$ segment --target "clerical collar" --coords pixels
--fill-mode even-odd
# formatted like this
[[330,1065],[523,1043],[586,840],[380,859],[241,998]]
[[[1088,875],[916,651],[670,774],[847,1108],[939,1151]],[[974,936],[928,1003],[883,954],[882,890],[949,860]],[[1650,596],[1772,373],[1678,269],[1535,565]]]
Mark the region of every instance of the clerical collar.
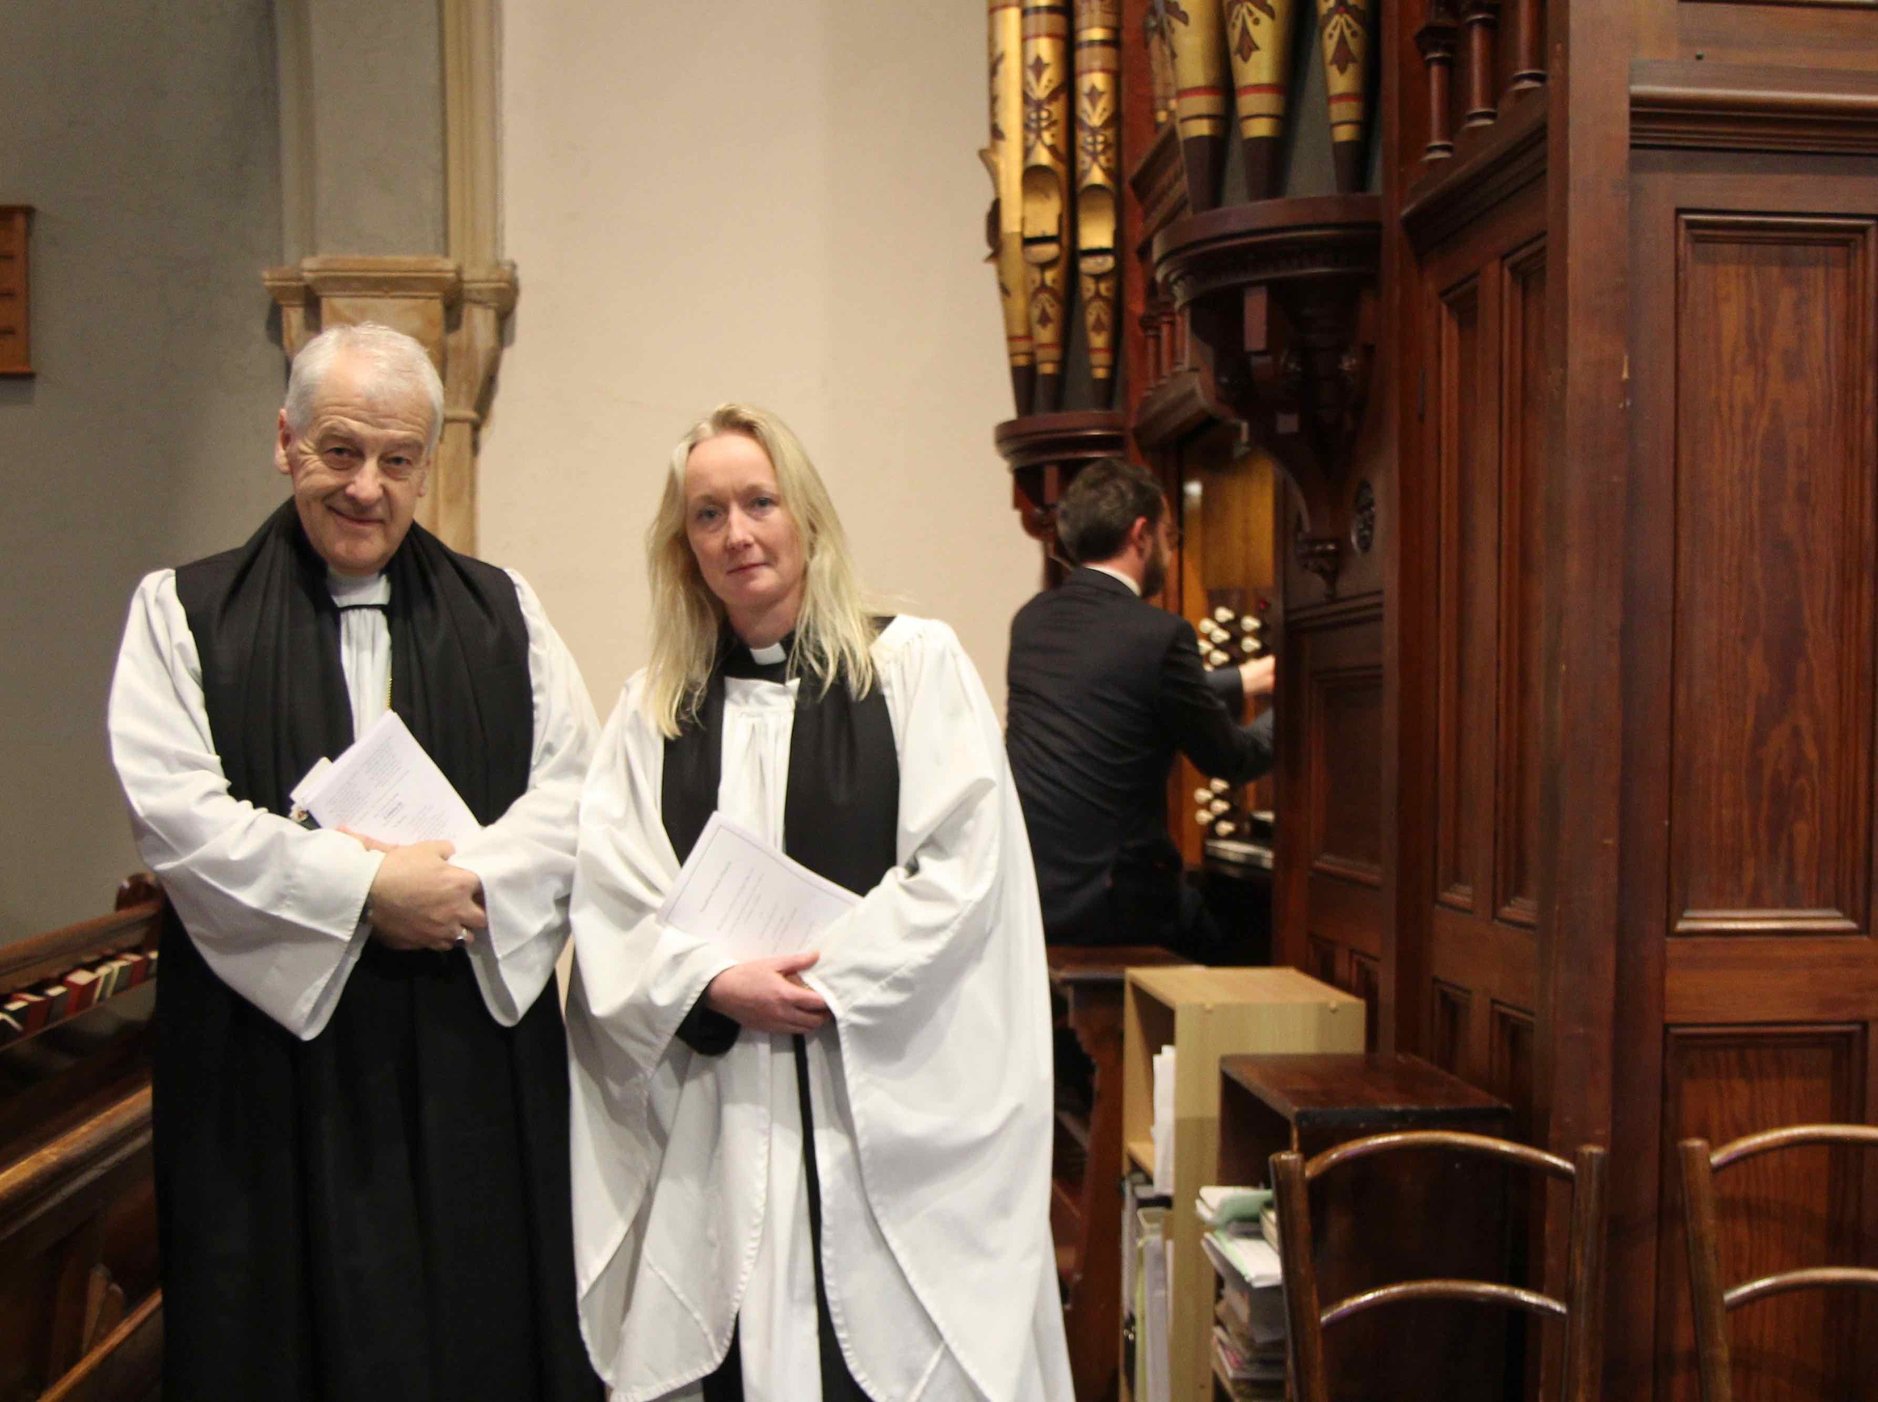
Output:
[[341,575],[329,569],[327,573],[327,585],[336,606],[342,611],[352,608],[382,608],[388,605],[391,591],[388,576],[382,572],[365,577],[352,577]]
[[731,633],[729,646],[723,662],[724,674],[729,677],[777,682],[785,681],[787,674],[787,661],[794,639],[792,632],[775,644],[759,648],[751,648]]
[[1125,584],[1136,597],[1140,597],[1142,593],[1140,583],[1122,571],[1100,564],[1086,566],[1086,568],[1102,573],[1118,580]]

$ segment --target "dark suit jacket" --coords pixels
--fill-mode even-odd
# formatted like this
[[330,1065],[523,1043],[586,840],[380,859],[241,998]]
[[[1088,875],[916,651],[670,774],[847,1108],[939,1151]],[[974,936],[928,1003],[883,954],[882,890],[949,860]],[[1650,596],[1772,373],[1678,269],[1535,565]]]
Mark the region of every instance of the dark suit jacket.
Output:
[[1053,942],[1148,943],[1166,941],[1178,909],[1181,861],[1167,830],[1166,791],[1169,767],[1177,748],[1204,773],[1238,783],[1258,777],[1272,766],[1270,713],[1248,727],[1233,720],[1244,700],[1236,667],[1206,673],[1189,622],[1134,595],[1125,583],[1099,571],[1079,567],[1057,588],[1039,594],[1020,609],[1013,622],[1008,663],[1007,747],[1036,863],[1047,937]]

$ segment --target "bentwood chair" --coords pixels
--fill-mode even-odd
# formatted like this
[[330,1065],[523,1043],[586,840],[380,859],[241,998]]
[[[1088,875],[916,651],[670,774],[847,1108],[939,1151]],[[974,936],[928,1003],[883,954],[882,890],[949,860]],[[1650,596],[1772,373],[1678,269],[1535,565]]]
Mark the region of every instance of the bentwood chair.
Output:
[[[1463,1301],[1508,1308],[1564,1322],[1563,1378],[1557,1402],[1587,1402],[1596,1395],[1602,1333],[1605,1150],[1592,1145],[1580,1148],[1571,1160],[1507,1140],[1454,1131],[1416,1131],[1381,1134],[1352,1140],[1305,1160],[1293,1150],[1271,1156],[1288,1329],[1293,1396],[1297,1402],[1330,1402],[1324,1332],[1342,1321],[1377,1308],[1420,1301]],[[1573,1184],[1569,1241],[1569,1270],[1564,1299],[1499,1282],[1446,1278],[1415,1279],[1367,1290],[1320,1308],[1309,1201],[1309,1186],[1326,1174],[1357,1161],[1409,1150],[1435,1150],[1494,1161]]]
[[1847,1287],[1878,1290],[1878,1269],[1846,1266],[1820,1266],[1779,1271],[1726,1288],[1721,1284],[1714,1175],[1721,1170],[1766,1153],[1798,1147],[1878,1148],[1878,1127],[1844,1124],[1810,1124],[1776,1129],[1736,1139],[1711,1152],[1707,1139],[1689,1138],[1679,1143],[1701,1402],[1732,1402],[1732,1363],[1728,1334],[1727,1312],[1771,1296],[1798,1290]]

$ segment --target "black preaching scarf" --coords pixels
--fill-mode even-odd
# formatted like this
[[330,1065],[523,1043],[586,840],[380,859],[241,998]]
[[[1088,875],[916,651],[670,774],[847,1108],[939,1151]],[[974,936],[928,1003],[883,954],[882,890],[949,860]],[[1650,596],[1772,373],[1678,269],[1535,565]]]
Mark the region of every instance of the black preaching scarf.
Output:
[[[784,850],[790,858],[858,895],[870,891],[897,863],[899,768],[890,715],[879,684],[857,699],[843,678],[824,690],[819,679],[805,675],[799,683],[792,726],[784,812]],[[726,676],[785,682],[786,665],[757,663],[743,644],[726,636],[695,719],[665,743],[660,813],[680,863],[688,857],[717,803],[720,782]],[[821,1210],[805,1043],[799,1035],[794,1041],[814,1258],[823,1402],[867,1402],[846,1368],[829,1315],[821,1263]],[[702,1052],[722,1054],[734,1042],[738,1025],[700,1006],[687,1019],[686,1040]],[[740,1348],[734,1335],[729,1353],[720,1369],[703,1381],[705,1402],[741,1402]]]
[[[513,1029],[489,1016],[465,953],[400,952],[368,940],[324,1031],[302,1043],[220,982],[180,927],[165,941],[154,1062],[155,1153],[165,1291],[165,1396],[326,1402],[390,1395],[417,1402],[594,1399],[600,1393],[577,1332],[572,1265],[565,1056],[557,999],[544,995]],[[178,570],[176,589],[200,655],[208,723],[233,796],[282,815],[291,789],[320,756],[337,756],[354,738],[328,576],[289,500],[244,546]],[[527,788],[534,738],[527,630],[512,579],[413,526],[388,565],[393,707],[483,824],[498,819]]]

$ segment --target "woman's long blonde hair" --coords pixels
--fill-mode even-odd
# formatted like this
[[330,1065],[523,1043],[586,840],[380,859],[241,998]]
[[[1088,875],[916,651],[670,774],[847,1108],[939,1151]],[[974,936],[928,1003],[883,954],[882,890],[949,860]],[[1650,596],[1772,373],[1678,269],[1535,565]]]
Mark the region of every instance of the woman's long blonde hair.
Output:
[[839,676],[857,697],[871,691],[876,679],[870,648],[876,631],[856,578],[843,529],[823,482],[794,433],[775,414],[750,406],[727,402],[691,428],[673,449],[661,501],[646,538],[653,611],[652,650],[643,697],[649,715],[663,736],[672,737],[697,716],[718,654],[726,612],[705,582],[687,537],[684,480],[689,453],[702,441],[730,432],[747,436],[763,448],[775,470],[781,504],[800,535],[806,563],[804,594],[788,662],[790,674],[818,680],[824,693]]

